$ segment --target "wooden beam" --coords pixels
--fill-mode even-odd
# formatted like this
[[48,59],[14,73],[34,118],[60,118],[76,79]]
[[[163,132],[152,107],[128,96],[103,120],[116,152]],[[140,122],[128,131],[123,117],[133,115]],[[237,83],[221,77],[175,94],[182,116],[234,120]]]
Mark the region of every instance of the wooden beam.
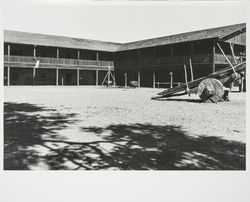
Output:
[[155,70],[153,70],[153,88],[155,88]]
[[36,58],[36,45],[34,45],[33,50],[33,57]]
[[59,51],[59,48],[57,48],[57,58],[59,58],[59,53],[60,55]]
[[234,61],[234,62],[236,66],[237,62],[235,58],[234,50],[233,43],[230,43],[230,47],[231,51]]
[[8,56],[8,60],[10,63],[10,47],[11,49],[10,44],[8,44],[8,54],[7,52]]
[[59,70],[60,69],[56,68],[56,86],[58,86],[58,82]]
[[191,80],[192,82],[194,80],[193,75],[193,70],[191,58],[189,60],[190,64],[190,68]]
[[168,73],[170,74],[170,88],[173,88],[173,72]]
[[216,51],[215,41],[213,41],[212,54],[212,72],[215,72],[215,53],[216,55],[215,51]]
[[79,86],[79,69],[77,69],[77,86]]
[[96,86],[98,86],[98,68],[96,71]]
[[125,80],[125,87],[127,87],[127,73],[124,74]]
[[232,64],[226,56],[224,52],[218,42],[217,44],[218,46],[223,55],[229,64],[230,66],[233,70],[236,75],[236,72]]
[[99,52],[97,50],[96,55],[96,61],[99,61]]
[[140,71],[138,71],[138,87],[140,87]]
[[35,80],[36,68],[34,66],[33,71],[33,81],[32,85],[34,86],[35,84]]
[[11,85],[10,84],[10,67],[8,65],[7,70],[7,86]]
[[190,96],[189,92],[190,92],[188,84],[187,73],[186,65],[184,63],[184,69],[185,77],[186,91],[189,95]]
[[77,50],[77,58],[79,61],[80,57],[80,50]]

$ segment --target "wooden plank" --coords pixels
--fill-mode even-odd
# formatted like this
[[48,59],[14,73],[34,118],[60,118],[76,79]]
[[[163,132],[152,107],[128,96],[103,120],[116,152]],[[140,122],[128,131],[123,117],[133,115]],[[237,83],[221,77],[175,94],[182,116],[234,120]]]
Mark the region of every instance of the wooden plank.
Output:
[[189,60],[190,64],[190,68],[191,80],[192,82],[194,80],[193,75],[193,70],[191,58]]
[[140,87],[140,71],[138,71],[138,87]]
[[58,79],[59,73],[59,69],[57,67],[56,72],[56,86],[58,86]]
[[96,71],[96,86],[98,86],[98,68]]
[[234,48],[232,43],[230,43],[230,47],[231,51],[234,61],[235,64],[237,64],[237,63],[234,52]]
[[79,86],[79,69],[77,69],[77,86]]
[[218,42],[217,44],[218,46],[223,55],[233,70],[235,74],[236,73],[232,64],[226,56],[223,50],[219,44]]
[[10,84],[10,67],[8,65],[7,70],[7,86],[11,85]]

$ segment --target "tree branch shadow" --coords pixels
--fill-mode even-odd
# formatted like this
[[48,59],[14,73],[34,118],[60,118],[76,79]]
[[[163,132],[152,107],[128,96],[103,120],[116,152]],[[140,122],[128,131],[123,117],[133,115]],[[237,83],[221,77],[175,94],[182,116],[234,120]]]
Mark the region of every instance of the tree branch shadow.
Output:
[[[11,170],[30,169],[42,162],[46,165],[46,169],[68,169],[75,170],[79,169],[92,170],[163,170],[245,170],[246,166],[245,161],[245,144],[239,142],[226,140],[215,136],[211,137],[202,136],[196,137],[191,136],[179,126],[142,124],[112,124],[105,127],[81,127],[80,134],[88,133],[101,139],[97,141],[85,142],[78,142],[70,141],[61,137],[57,132],[62,130],[77,121],[76,114],[61,114],[53,110],[25,103],[5,103],[4,110],[4,170]],[[47,115],[41,115],[40,111],[48,113]],[[46,153],[41,153],[41,148],[45,149]]]

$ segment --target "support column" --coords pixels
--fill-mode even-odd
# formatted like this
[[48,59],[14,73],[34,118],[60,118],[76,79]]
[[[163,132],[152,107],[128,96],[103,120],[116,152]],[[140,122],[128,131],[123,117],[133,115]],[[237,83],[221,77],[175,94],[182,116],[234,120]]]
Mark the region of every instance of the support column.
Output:
[[127,87],[127,73],[124,74],[125,80],[125,87]]
[[7,70],[7,86],[11,85],[10,84],[10,67],[8,65]]
[[153,70],[153,88],[155,88],[155,70]]
[[78,63],[79,65],[80,55],[80,50],[77,51],[77,57]]
[[79,61],[80,57],[80,50],[78,50],[77,53],[77,58]]
[[138,87],[140,87],[140,71],[138,71]]
[[60,51],[59,53],[59,48],[57,48],[57,55],[56,53],[57,59],[57,63],[59,63],[59,57]]
[[213,41],[212,54],[212,72],[215,72],[215,50],[216,46],[215,45],[215,41]]
[[77,86],[79,86],[79,69],[77,69]]
[[36,57],[36,45],[34,45],[33,52],[33,56],[35,60]]
[[59,69],[57,67],[56,72],[56,86],[58,86],[58,79],[59,73]]
[[173,88],[173,72],[168,73],[170,74],[170,88]]
[[98,86],[98,68],[96,71],[96,86]]
[[96,61],[99,61],[99,52],[96,52]]
[[8,60],[10,63],[10,44],[8,44],[8,54],[7,52],[8,56]]
[[34,86],[35,84],[35,80],[36,68],[34,66],[33,71],[33,81],[32,85]]

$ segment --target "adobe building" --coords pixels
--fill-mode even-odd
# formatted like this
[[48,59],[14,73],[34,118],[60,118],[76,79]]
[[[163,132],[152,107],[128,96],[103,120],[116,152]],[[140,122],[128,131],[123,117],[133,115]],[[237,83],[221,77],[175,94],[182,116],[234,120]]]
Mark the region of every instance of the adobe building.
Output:
[[[217,70],[228,66],[228,64],[217,45],[218,42],[231,62],[235,63],[234,57],[237,60],[245,60],[246,54],[246,23],[233,25],[162,37],[128,43],[116,43],[93,40],[55,36],[4,30],[4,85],[101,85],[102,82],[109,68],[114,71],[117,85],[123,86],[130,81],[138,81],[140,87],[155,87],[157,83],[163,87],[167,87],[166,82],[170,83],[170,73],[174,82],[184,82],[184,71],[183,64],[189,66],[191,61],[193,69],[194,79],[207,75]],[[36,60],[40,61],[39,68],[34,68]],[[232,51],[235,56],[232,56]]]

